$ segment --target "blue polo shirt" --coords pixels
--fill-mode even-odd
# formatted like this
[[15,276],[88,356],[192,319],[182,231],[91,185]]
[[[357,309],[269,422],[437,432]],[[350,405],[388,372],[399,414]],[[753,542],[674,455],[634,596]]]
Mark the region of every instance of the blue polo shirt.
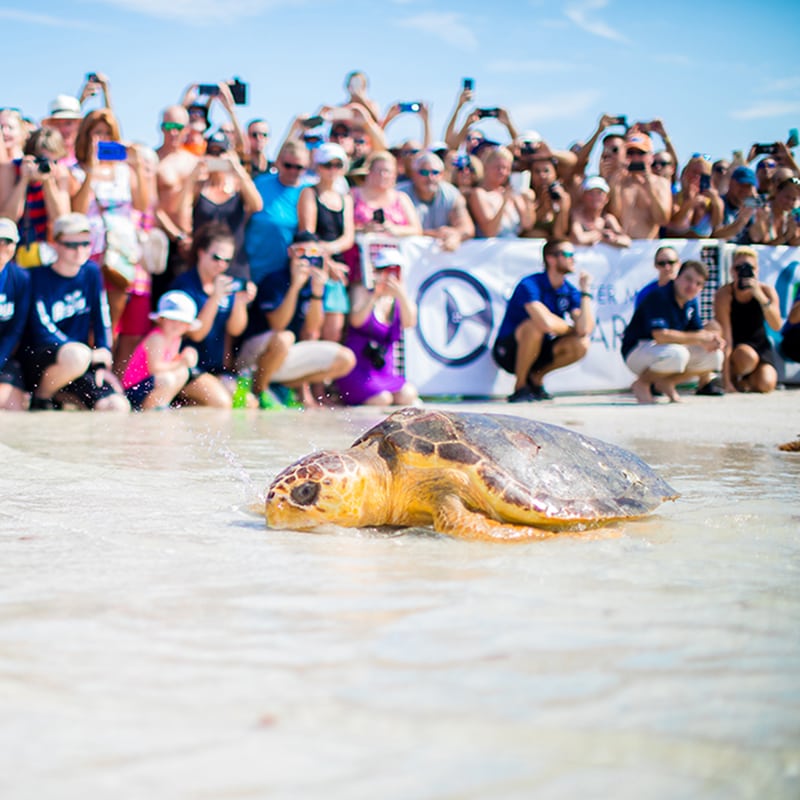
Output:
[[636,308],[632,317],[623,334],[621,350],[624,359],[635,348],[640,341],[653,340],[653,330],[699,331],[703,329],[698,299],[689,300],[682,308],[675,299],[674,280],[664,286],[651,291]]
[[529,317],[525,307],[530,302],[541,302],[554,314],[567,319],[571,311],[581,308],[581,293],[577,288],[565,280],[560,289],[555,289],[551,284],[545,270],[525,277],[517,285],[508,303],[504,317],[499,329],[497,338],[501,340],[512,336],[519,325]]

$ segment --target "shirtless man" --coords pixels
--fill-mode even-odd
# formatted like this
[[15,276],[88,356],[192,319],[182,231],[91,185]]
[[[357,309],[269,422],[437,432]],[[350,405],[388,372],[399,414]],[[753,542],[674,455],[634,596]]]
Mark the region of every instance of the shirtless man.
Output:
[[189,114],[183,105],[174,105],[163,110],[161,126],[163,142],[157,152],[159,159],[157,174],[157,184],[159,203],[157,213],[158,221],[170,240],[170,248],[166,272],[153,276],[152,300],[154,305],[180,271],[191,246],[191,218],[184,218],[187,209],[181,209],[180,199],[185,184],[197,164],[198,158],[183,147],[188,132]]
[[627,171],[607,178],[611,188],[609,210],[620,222],[625,233],[633,239],[654,239],[658,237],[660,226],[666,225],[670,218],[672,210],[672,196],[670,184],[667,178],[656,176],[651,169],[653,148],[652,141],[648,135],[637,131],[629,134],[626,139],[626,147],[628,164]]

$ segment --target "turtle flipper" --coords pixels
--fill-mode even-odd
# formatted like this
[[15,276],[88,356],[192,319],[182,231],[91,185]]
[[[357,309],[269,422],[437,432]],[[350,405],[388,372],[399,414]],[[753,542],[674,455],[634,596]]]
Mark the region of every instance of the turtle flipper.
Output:
[[434,529],[438,532],[458,538],[472,540],[514,543],[551,538],[559,534],[530,526],[499,522],[483,515],[469,510],[458,496],[452,494],[441,497],[436,504],[433,516]]

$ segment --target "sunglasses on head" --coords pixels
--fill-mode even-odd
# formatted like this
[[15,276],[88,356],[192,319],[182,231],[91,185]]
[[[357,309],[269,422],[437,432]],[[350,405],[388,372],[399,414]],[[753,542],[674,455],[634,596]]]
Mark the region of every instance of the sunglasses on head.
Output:
[[696,152],[692,154],[691,158],[694,159],[701,159],[707,161],[711,161],[711,159],[710,155],[702,153]]

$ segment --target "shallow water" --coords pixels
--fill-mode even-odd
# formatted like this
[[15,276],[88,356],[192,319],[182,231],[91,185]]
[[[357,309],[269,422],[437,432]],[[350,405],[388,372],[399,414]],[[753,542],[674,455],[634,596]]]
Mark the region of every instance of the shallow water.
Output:
[[[0,414],[0,795],[4,798],[513,798],[797,798],[800,785],[800,454],[779,453],[771,439],[749,429],[755,407],[749,398],[725,398],[727,419],[688,422],[690,412],[674,407],[626,408],[596,400],[543,406],[522,411],[629,447],[658,468],[683,496],[651,517],[624,526],[619,537],[587,541],[566,538],[516,547],[461,542],[423,532],[345,531],[333,536],[267,530],[248,510],[280,468],[313,448],[345,446],[382,415],[377,410],[219,414],[202,410],[115,418],[86,414]],[[781,427],[785,398],[771,424]]]

